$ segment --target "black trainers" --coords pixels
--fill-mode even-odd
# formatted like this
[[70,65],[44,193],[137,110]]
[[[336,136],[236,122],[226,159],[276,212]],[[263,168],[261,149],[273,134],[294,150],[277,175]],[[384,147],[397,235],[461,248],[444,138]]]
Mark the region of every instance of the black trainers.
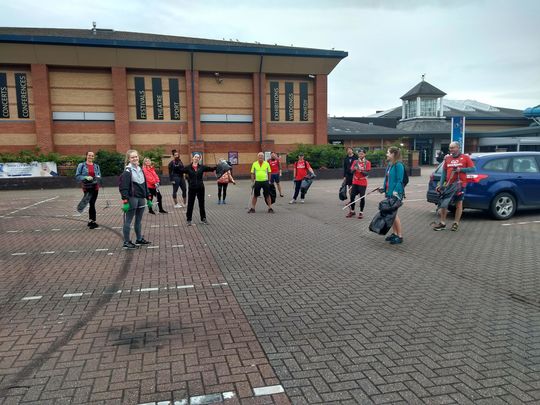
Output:
[[396,234],[392,233],[391,235],[386,237],[385,240],[385,241],[389,241],[388,242],[392,240],[393,238],[397,236]]
[[390,244],[399,244],[403,243],[403,237],[400,237],[396,235],[391,241],[390,239]]
[[147,245],[152,243],[148,241],[143,238],[139,240],[136,240],[135,245]]
[[251,208],[248,210],[248,213],[255,213],[255,209]]
[[272,213],[273,215],[274,211],[272,208],[269,208],[268,211],[268,213]]
[[130,241],[126,241],[128,242],[124,242],[122,247],[125,249],[131,250],[139,248],[138,247],[138,246],[134,244]]
[[446,229],[446,224],[440,223],[439,223],[433,227],[433,230],[436,231],[441,231]]
[[205,219],[207,218],[201,220],[202,225],[203,224],[208,225],[208,221]]

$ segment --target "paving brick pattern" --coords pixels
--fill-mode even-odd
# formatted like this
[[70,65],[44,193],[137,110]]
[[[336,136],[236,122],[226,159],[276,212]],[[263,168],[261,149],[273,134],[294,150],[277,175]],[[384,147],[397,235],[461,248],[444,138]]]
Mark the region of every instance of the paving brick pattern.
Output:
[[[459,232],[433,232],[428,224],[435,219],[432,206],[424,202],[426,177],[410,179],[407,203],[400,210],[405,232],[405,244],[393,247],[367,229],[380,196],[367,197],[366,220],[346,219],[337,198],[338,181],[316,180],[304,204],[289,205],[286,198],[280,198],[273,215],[265,213],[260,200],[255,214],[246,214],[249,184],[244,181],[228,189],[228,206],[215,205],[215,186],[207,184],[209,226],[199,225],[197,208],[193,227],[185,226],[184,210],[173,210],[168,187],[164,187],[170,215],[145,216],[143,229],[153,248],[127,252],[121,250],[121,216],[115,190],[103,190],[98,201],[99,230],[86,230],[84,217],[72,216],[79,194],[78,190],[48,190],[0,193],[0,403],[19,404],[109,403],[135,404],[179,401],[204,395],[229,403],[308,404],[437,403],[540,403],[540,273],[539,268],[540,214],[537,210],[520,214],[505,225],[476,212],[467,212]],[[284,393],[256,396],[257,388],[282,385]],[[218,394],[234,392],[232,400]],[[290,184],[283,184],[290,198]]]

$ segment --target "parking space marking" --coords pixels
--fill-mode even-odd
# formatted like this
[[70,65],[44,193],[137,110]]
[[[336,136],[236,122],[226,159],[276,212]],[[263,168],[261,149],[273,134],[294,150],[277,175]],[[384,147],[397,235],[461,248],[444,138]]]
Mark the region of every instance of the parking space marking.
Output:
[[[80,293],[69,293],[63,294],[63,298],[78,297],[80,297],[84,295],[85,293],[82,292]],[[88,294],[92,294],[90,293],[86,293],[88,295]]]
[[[27,206],[23,207],[20,208],[5,215],[0,216],[0,218],[4,218],[8,216],[24,210],[28,209],[47,202],[54,200],[59,198],[58,194],[57,196],[47,199],[43,200]],[[28,216],[23,216],[26,217]]]
[[17,253],[13,253],[10,255],[15,256],[22,256],[28,254],[25,252],[19,252]]
[[274,386],[258,387],[253,389],[255,397],[256,396],[260,396],[271,395],[280,393],[284,393],[284,389],[282,385],[272,385]]
[[26,296],[28,297],[24,297],[20,300],[25,301],[34,300],[38,300],[42,298],[42,296]]
[[525,225],[537,223],[540,223],[540,220],[535,220],[531,221],[526,221],[510,223],[504,223],[500,225],[502,226],[510,226],[521,225]]
[[221,403],[227,400],[231,399],[235,397],[235,393],[231,391],[226,392],[218,393],[196,396],[192,396],[187,398],[183,398],[179,400],[174,399],[173,401],[168,400],[152,402],[142,403],[137,405],[199,405],[214,404]]

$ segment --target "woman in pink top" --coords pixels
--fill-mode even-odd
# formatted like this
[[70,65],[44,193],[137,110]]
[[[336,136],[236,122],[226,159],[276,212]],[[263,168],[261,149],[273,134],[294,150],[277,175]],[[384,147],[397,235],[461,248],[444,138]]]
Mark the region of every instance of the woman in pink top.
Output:
[[[157,202],[160,213],[168,213],[163,209],[162,200],[162,195],[159,190],[160,180],[159,176],[157,174],[150,158],[145,158],[143,162],[143,170],[147,185],[149,191],[152,196],[157,196]],[[149,208],[149,214],[155,214],[152,208]]]

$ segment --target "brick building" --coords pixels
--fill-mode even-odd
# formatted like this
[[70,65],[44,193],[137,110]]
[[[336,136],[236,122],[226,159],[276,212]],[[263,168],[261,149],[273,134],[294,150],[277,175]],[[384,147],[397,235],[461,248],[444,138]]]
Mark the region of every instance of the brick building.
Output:
[[288,153],[297,143],[327,144],[327,76],[347,53],[342,51],[301,48],[114,31],[94,28],[90,30],[22,28],[0,28],[0,151],[15,151],[39,147],[42,152],[54,151],[63,154],[83,154],[88,150],[108,149],[123,152],[130,148],[145,150],[161,145],[168,152],[172,149],[179,150],[184,161],[189,161],[192,151],[203,152],[206,163],[213,163],[215,158],[227,158],[229,152],[238,152],[238,172],[246,172],[259,150]]

